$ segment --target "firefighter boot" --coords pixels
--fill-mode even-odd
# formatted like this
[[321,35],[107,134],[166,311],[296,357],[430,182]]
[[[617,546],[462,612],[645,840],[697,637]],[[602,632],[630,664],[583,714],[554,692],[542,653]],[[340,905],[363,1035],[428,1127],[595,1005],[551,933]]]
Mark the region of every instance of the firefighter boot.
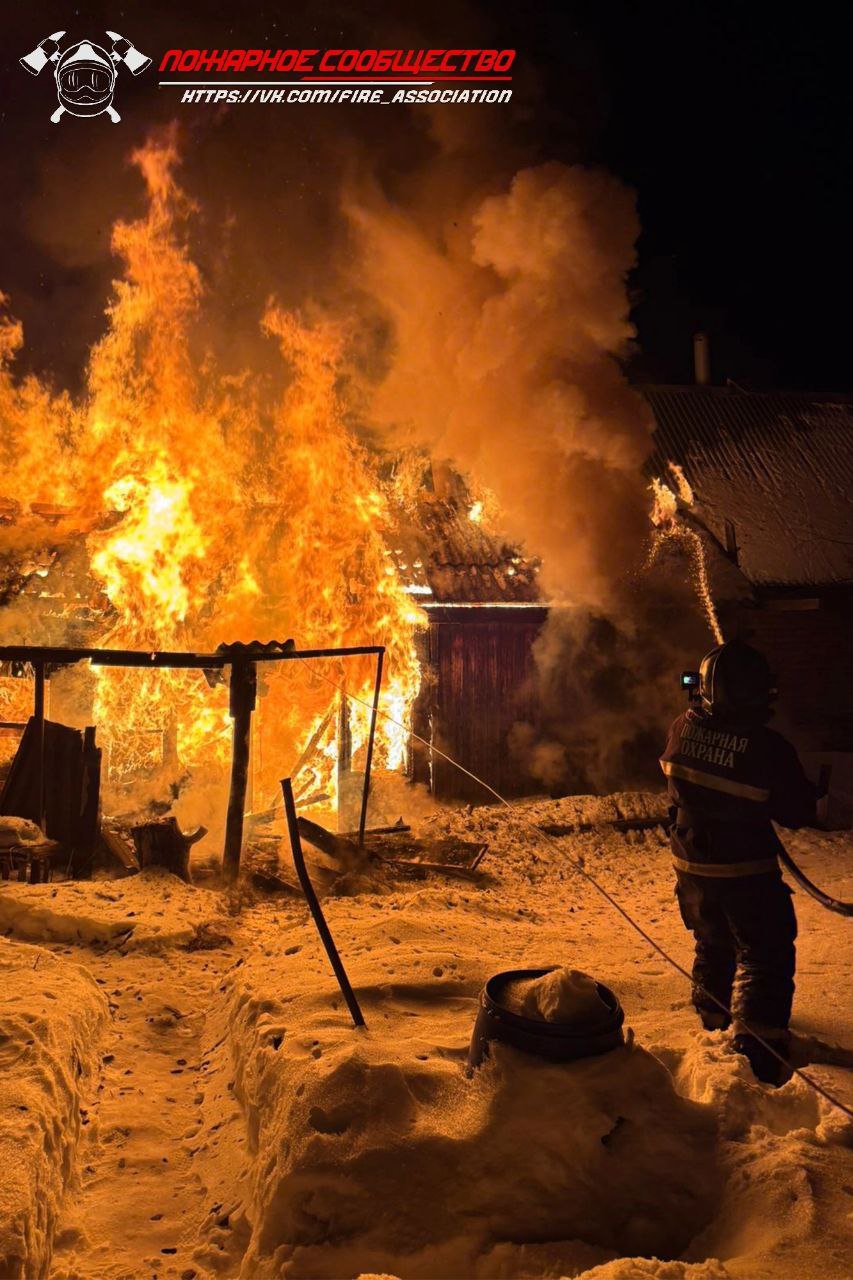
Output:
[[774,1055],[779,1054],[781,1058],[787,1059],[788,1037],[777,1032],[771,1035],[762,1035],[762,1040],[747,1032],[737,1029],[731,1043],[732,1050],[746,1058],[755,1077],[763,1083],[776,1087],[783,1085],[791,1078],[791,1068],[784,1062]]

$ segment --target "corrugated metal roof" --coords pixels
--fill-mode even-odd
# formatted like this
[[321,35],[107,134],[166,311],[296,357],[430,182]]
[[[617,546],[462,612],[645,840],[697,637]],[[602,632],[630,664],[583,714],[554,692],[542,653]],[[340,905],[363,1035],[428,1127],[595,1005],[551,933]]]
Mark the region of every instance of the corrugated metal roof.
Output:
[[853,396],[746,392],[731,388],[696,387],[638,387],[652,408],[656,422],[649,472],[665,476],[670,461],[679,464],[695,495],[695,512],[722,543],[727,518],[735,524],[742,572],[755,585],[826,585],[853,582]]
[[469,507],[457,501],[425,496],[418,501],[416,510],[401,524],[393,555],[403,582],[419,597],[439,603],[539,603],[542,598],[538,583],[538,562],[523,556],[520,551],[489,531],[470,516]]

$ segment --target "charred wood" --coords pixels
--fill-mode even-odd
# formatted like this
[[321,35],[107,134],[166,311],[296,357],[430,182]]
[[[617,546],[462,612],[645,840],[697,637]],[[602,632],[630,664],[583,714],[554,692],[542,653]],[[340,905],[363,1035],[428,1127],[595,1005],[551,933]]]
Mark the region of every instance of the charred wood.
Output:
[[130,830],[136,850],[140,869],[159,867],[169,871],[187,882],[191,882],[189,870],[190,848],[207,833],[203,826],[187,836],[182,833],[175,818],[171,817],[161,820],[137,825]]

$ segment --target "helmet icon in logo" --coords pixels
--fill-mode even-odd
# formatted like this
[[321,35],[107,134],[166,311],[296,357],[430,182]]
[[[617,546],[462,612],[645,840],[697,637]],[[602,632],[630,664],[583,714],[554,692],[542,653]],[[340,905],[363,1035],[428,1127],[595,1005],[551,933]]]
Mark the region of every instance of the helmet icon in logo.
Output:
[[56,123],[64,112],[77,116],[94,116],[106,112],[116,124],[121,118],[112,106],[116,77],[116,68],[106,51],[84,40],[66,51],[59,60],[55,74],[60,107],[51,118]]
[[122,118],[112,105],[119,65],[125,65],[135,77],[151,65],[151,59],[140,53],[130,41],[115,32],[106,33],[113,43],[110,51],[85,39],[61,52],[59,43],[66,32],[59,31],[46,38],[30,53],[20,59],[21,65],[33,75],[38,75],[49,63],[53,63],[59,106],[51,116],[52,123],[58,123],[64,114],[86,118],[106,113],[114,124]]

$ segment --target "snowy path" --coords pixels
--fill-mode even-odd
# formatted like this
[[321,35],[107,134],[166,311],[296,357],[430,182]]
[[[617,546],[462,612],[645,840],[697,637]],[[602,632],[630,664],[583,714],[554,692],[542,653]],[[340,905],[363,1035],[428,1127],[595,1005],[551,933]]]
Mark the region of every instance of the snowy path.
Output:
[[222,973],[233,964],[233,955],[227,950],[188,953],[173,952],[166,957],[132,954],[81,955],[109,999],[115,1017],[102,1045],[103,1075],[84,1118],[86,1129],[78,1156],[81,1186],[68,1201],[60,1220],[51,1274],[53,1280],[134,1280],[146,1276],[191,1278],[201,1273],[193,1257],[206,1222],[220,1214],[209,1212],[213,1205],[205,1163],[206,1149],[195,1144],[212,1092],[221,1105],[228,1089],[221,1088],[219,1059],[204,1056],[210,1042],[208,1011],[214,1006]]

